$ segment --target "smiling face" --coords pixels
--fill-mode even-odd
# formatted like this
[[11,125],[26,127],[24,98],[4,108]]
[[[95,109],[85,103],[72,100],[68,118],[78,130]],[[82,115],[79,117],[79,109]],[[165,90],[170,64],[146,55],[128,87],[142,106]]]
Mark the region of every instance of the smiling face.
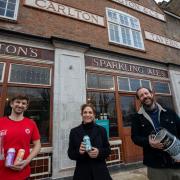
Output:
[[13,100],[10,104],[10,105],[12,109],[12,113],[16,114],[17,115],[21,115],[22,114],[27,110],[28,104],[28,103],[26,99],[19,100],[21,99],[17,99]]
[[81,113],[82,119],[84,124],[90,123],[94,120],[95,116],[95,114],[93,110],[90,106],[86,106],[82,111]]
[[151,93],[148,89],[144,88],[142,88],[137,91],[137,95],[142,105],[147,107],[151,107],[153,105],[154,101],[154,97],[153,93]]

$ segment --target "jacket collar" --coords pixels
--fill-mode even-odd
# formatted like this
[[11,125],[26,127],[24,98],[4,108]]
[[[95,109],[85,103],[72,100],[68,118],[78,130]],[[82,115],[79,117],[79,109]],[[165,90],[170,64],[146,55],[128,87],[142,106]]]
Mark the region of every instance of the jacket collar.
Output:
[[[138,114],[140,114],[144,116],[152,125],[154,128],[155,130],[154,124],[150,116],[148,115],[143,106],[142,105],[138,112]],[[160,104],[156,103],[157,107],[158,105],[159,113],[158,119],[160,122],[160,115],[161,111],[167,112],[166,111]]]

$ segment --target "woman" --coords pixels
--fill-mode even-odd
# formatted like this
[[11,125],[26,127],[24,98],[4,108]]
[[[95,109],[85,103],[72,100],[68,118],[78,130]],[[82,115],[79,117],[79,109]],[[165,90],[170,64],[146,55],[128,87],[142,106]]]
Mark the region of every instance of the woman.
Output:
[[[71,160],[76,160],[76,166],[74,174],[73,180],[112,180],[106,165],[105,159],[109,156],[110,152],[110,146],[108,141],[107,136],[106,130],[102,127],[94,123],[95,115],[95,109],[93,105],[91,104],[83,104],[81,108],[82,124],[77,127],[73,128],[70,133],[69,142],[68,155]],[[85,146],[83,143],[83,137],[87,134],[90,138],[92,149],[86,153]]]

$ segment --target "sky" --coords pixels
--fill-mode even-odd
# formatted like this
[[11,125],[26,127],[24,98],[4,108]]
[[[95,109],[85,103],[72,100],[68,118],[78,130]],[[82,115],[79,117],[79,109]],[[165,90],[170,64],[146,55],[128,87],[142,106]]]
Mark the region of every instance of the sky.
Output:
[[[154,0],[157,2],[162,2],[163,0]],[[167,1],[168,2],[170,0],[164,0]]]

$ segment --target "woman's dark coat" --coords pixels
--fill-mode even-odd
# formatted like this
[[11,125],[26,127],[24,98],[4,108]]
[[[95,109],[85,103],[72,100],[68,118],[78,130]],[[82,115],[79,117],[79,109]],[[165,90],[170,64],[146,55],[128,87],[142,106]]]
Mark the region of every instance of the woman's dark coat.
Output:
[[71,130],[69,140],[69,144],[68,155],[71,160],[76,160],[76,166],[74,174],[73,180],[112,180],[109,174],[109,172],[106,165],[105,159],[109,156],[110,152],[110,146],[108,141],[107,136],[106,130],[102,127],[93,123],[92,130],[91,128],[91,132],[89,135],[92,146],[98,148],[99,152],[99,154],[97,158],[90,158],[88,154],[86,153],[82,155],[79,153],[79,149],[80,145],[83,140],[83,136],[86,135],[86,130],[85,132],[84,127],[82,124],[79,126]]

